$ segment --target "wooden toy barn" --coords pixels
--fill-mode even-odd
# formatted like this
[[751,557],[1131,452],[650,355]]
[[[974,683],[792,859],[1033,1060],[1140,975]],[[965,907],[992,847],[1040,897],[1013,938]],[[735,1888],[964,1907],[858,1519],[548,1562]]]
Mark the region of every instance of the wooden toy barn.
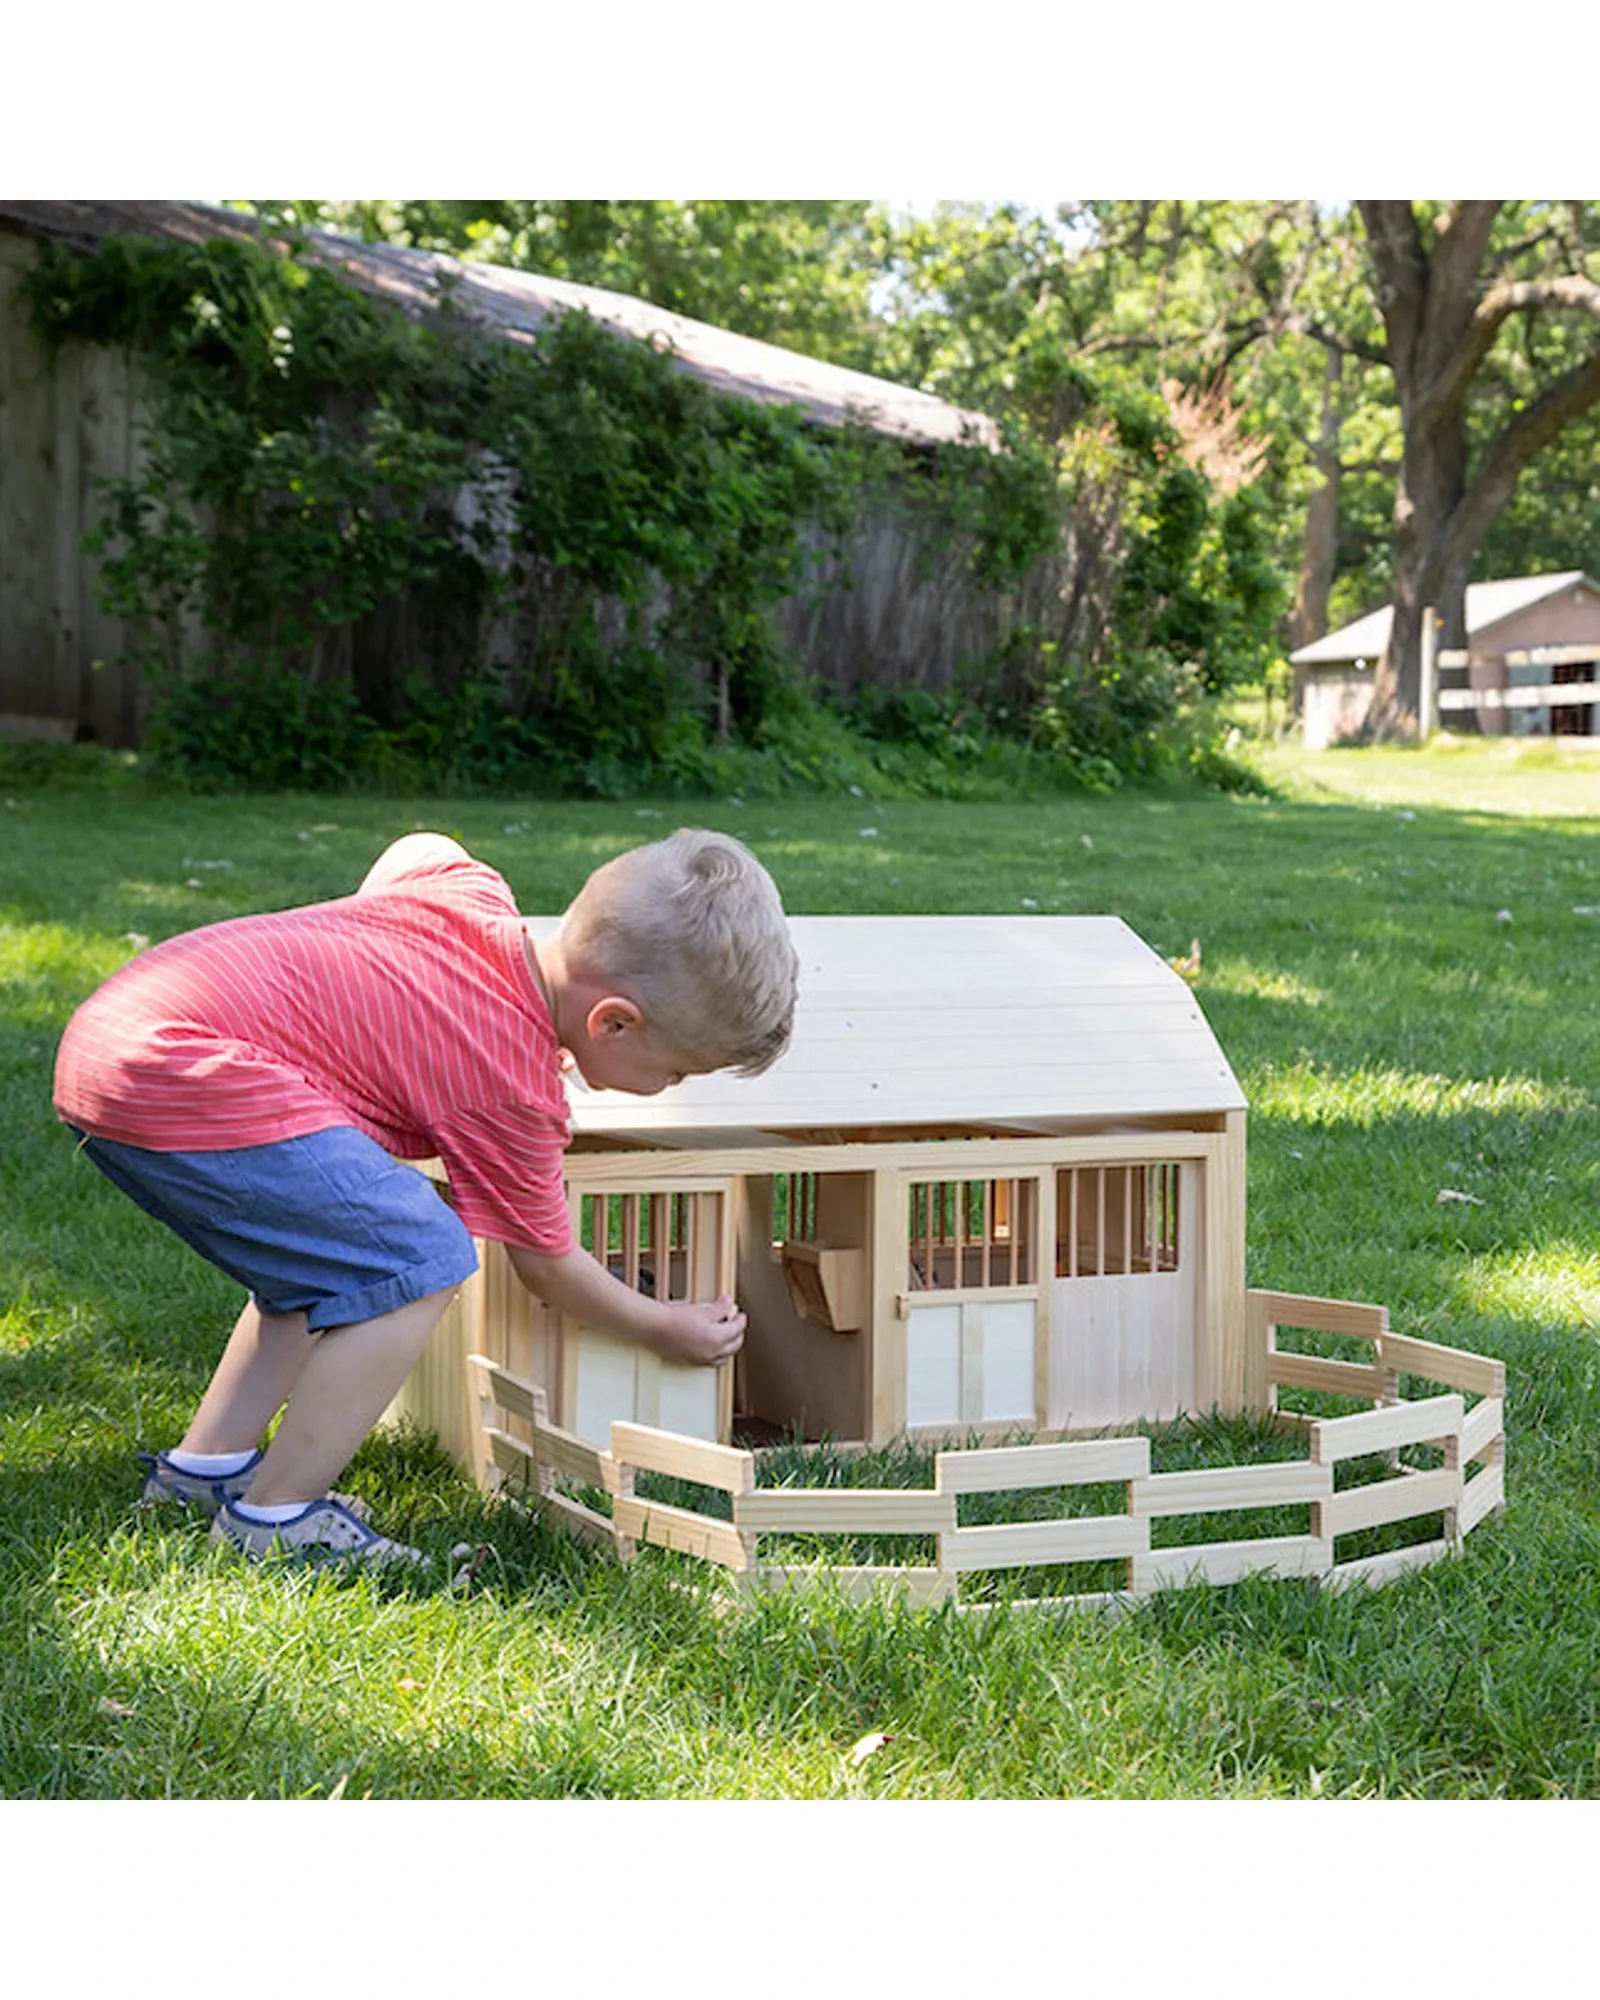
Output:
[[[793,920],[803,979],[793,1045],[763,1078],[696,1077],[653,1099],[574,1090],[569,1186],[576,1232],[626,1282],[675,1299],[735,1294],[750,1318],[743,1352],[722,1370],[679,1369],[545,1309],[519,1286],[499,1246],[486,1245],[476,1293],[452,1314],[401,1404],[468,1463],[476,1458],[465,1353],[482,1352],[544,1389],[554,1422],[599,1445],[618,1418],[725,1442],[736,1420],[761,1432],[880,1442],[895,1436],[1080,1430],[1262,1400],[1244,1344],[1245,1099],[1187,984],[1117,918],[842,917]],[[536,936],[556,920],[528,919]]]
[[[500,1246],[483,1244],[481,1272],[452,1307],[391,1412],[427,1428],[484,1483],[531,1495],[556,1520],[625,1560],[645,1540],[719,1565],[763,1589],[811,1572],[784,1566],[784,1536],[899,1534],[935,1547],[933,1560],[828,1569],[850,1591],[894,1587],[918,1602],[980,1603],[986,1573],[1112,1562],[1124,1577],[1119,1601],[1198,1576],[1218,1584],[1252,1572],[1376,1582],[1449,1554],[1504,1501],[1504,1366],[1495,1360],[1391,1333],[1383,1306],[1251,1290],[1245,1284],[1245,1099],[1186,983],[1117,918],[866,917],[793,919],[803,981],[792,1047],[764,1078],[697,1077],[653,1099],[574,1091],[568,1189],[578,1237],[626,1283],[673,1300],[735,1295],[749,1317],[743,1350],[722,1368],[680,1368],[543,1306],[523,1290]],[[761,1489],[761,1444],[804,1437],[877,1445],[907,1434],[934,1447],[934,1487],[874,1490]],[[1215,1409],[1260,1411],[1304,1442],[1303,1460],[1162,1472],[1137,1423]],[[962,1502],[1110,1483],[1121,1507],[970,1526]],[[1194,1544],[1185,1517],[1287,1507],[1301,1527]],[[663,1475],[731,1495],[731,1518],[640,1495],[636,1474]],[[1081,1593],[1029,1601],[1085,1605],[1108,1597]],[[1403,1379],[1444,1391],[1403,1399]],[[1283,1388],[1317,1410],[1278,1407]],[[1372,1532],[1402,1543],[1369,1551]]]

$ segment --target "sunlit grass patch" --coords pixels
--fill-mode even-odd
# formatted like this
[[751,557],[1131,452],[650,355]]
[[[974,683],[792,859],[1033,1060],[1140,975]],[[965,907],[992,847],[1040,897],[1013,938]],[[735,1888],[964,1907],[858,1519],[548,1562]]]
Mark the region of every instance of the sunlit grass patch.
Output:
[[1594,1239],[1580,1242],[1564,1237],[1546,1243],[1524,1245],[1499,1254],[1479,1255],[1466,1262],[1455,1278],[1454,1293],[1458,1308],[1464,1312],[1581,1331],[1593,1337],[1600,1332],[1600,1250]]
[[1444,1120],[1470,1114],[1592,1116],[1597,1108],[1593,1087],[1578,1081],[1519,1075],[1486,1078],[1414,1073],[1391,1067],[1364,1067],[1334,1073],[1309,1060],[1259,1072],[1251,1094],[1252,1109],[1258,1116],[1278,1118],[1304,1125],[1344,1124],[1368,1131],[1398,1117]]

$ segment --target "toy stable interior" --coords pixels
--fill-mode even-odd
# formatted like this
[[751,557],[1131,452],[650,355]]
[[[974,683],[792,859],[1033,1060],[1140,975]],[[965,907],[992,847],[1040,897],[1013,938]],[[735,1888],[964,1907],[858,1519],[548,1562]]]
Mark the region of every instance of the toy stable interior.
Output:
[[[542,1306],[519,1285],[500,1246],[482,1245],[482,1271],[450,1313],[396,1405],[476,1471],[483,1455],[469,1354],[484,1355],[542,1391],[553,1423],[601,1448],[619,1420],[715,1442],[794,1435],[855,1441],[1082,1432],[1201,1409],[1268,1406],[1265,1355],[1248,1339],[1245,1285],[1245,1099],[1188,985],[1115,917],[895,917],[795,918],[802,984],[792,1047],[764,1077],[695,1077],[653,1099],[574,1089],[569,1191],[576,1233],[626,1283],[672,1299],[735,1294],[750,1321],[742,1353],[720,1369],[677,1368]],[[527,919],[535,936],[557,920]]]

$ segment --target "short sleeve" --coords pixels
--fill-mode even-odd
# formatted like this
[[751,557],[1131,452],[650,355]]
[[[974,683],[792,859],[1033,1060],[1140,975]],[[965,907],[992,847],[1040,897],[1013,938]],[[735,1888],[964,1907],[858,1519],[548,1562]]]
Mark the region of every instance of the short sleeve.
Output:
[[568,1131],[566,1123],[535,1107],[522,1105],[491,1113],[478,1111],[458,1115],[432,1133],[448,1173],[452,1205],[474,1236],[522,1245],[549,1256],[565,1255],[574,1247],[563,1167]]

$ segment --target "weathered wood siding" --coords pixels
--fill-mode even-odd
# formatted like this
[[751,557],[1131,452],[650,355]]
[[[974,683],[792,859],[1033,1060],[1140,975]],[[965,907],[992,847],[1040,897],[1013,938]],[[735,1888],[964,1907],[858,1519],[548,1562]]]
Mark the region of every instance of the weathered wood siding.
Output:
[[53,358],[28,325],[18,290],[36,255],[30,240],[0,229],[0,732],[12,735],[78,736],[121,747],[136,741],[139,719],[138,677],[118,664],[123,638],[120,623],[99,610],[94,581],[97,564],[81,550],[83,534],[94,525],[98,480],[131,472],[135,450],[129,365],[118,352],[72,343]]
[[[18,290],[37,253],[32,239],[0,221],[0,734],[90,738],[119,748],[137,745],[145,704],[139,674],[123,661],[124,629],[98,607],[95,560],[82,552],[83,535],[95,524],[99,481],[134,472],[139,450],[135,376],[125,354],[73,342],[52,356],[30,330]],[[1074,642],[1079,590],[1067,588],[1073,555],[1043,565],[1008,602],[974,579],[965,547],[942,542],[888,493],[870,505],[842,551],[815,540],[804,585],[777,608],[778,635],[803,676],[852,694],[865,685],[947,692],[971,664],[992,654],[1013,622],[1035,623],[1066,650]],[[450,686],[473,650],[481,650],[517,683],[560,594],[549,573],[535,568],[521,602],[481,628],[424,600],[380,606],[354,626],[323,637],[317,664],[329,676],[350,675],[374,714],[393,707],[407,671]],[[602,632],[622,624],[600,607]]]

